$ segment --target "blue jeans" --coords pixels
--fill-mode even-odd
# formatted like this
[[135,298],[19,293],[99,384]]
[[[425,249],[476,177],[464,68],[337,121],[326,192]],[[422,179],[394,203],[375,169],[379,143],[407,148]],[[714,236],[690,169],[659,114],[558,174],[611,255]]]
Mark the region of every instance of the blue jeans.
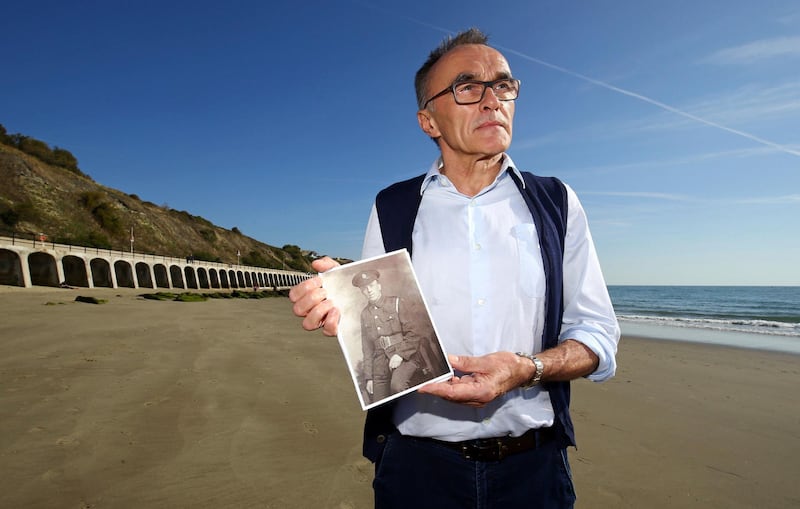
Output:
[[450,509],[514,509],[518,508],[559,509],[572,508],[576,499],[566,452],[554,442],[546,443],[537,448],[511,455],[499,461],[482,462],[464,459],[460,452],[432,442],[394,434],[388,437],[383,455],[376,464],[373,484],[376,509]]

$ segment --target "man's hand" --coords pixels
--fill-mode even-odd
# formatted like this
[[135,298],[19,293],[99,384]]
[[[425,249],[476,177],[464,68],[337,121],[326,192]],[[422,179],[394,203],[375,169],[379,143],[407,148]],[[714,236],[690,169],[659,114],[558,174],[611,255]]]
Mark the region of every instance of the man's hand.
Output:
[[[314,330],[322,327],[324,335],[331,336],[336,336],[341,312],[327,299],[327,293],[322,286],[322,281],[319,275],[293,286],[289,293],[289,298],[293,304],[293,311],[296,316],[304,318],[302,325],[305,330]],[[340,264],[329,257],[323,257],[312,262],[312,267],[319,272],[324,272]]]
[[368,394],[373,395],[374,391],[373,386],[373,382],[372,380],[368,380],[366,383],[366,389],[368,393]]
[[[418,392],[439,396],[447,400],[472,406],[480,407],[529,380],[535,372],[535,366],[531,361],[510,352],[498,352],[479,357],[461,356],[449,356],[450,363],[455,369],[464,373],[462,377],[455,377],[447,381],[423,386]],[[587,346],[574,339],[567,339],[557,345],[536,355],[544,363],[543,381],[568,381],[589,375],[597,369],[599,362],[598,356]]]
[[393,370],[400,366],[400,365],[403,361],[403,359],[400,355],[396,354],[395,354],[390,358],[389,363],[389,367],[392,371]]
[[477,407],[484,406],[496,398],[515,388],[525,381],[530,377],[530,367],[526,366],[525,360],[511,352],[498,352],[478,357],[462,356],[449,356],[450,363],[456,370],[466,373],[459,377],[454,377],[446,381],[420,387],[419,392],[438,396],[450,401]]

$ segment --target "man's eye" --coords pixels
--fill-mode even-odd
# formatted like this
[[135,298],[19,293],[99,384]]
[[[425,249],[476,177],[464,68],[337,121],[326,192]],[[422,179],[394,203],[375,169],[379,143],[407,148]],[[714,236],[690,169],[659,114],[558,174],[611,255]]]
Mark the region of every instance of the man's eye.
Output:
[[498,82],[494,85],[494,89],[497,90],[507,90],[511,88],[512,88],[511,82],[507,80],[503,80],[505,81]]
[[457,84],[456,91],[460,93],[469,92],[475,89],[476,84],[472,83],[462,83],[458,85]]

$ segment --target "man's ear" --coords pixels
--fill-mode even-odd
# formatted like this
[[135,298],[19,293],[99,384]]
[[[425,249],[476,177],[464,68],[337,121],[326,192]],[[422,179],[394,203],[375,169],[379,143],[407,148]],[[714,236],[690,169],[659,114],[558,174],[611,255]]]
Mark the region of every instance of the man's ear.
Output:
[[429,111],[424,109],[418,111],[417,116],[418,122],[421,129],[430,137],[434,139],[438,138],[441,134],[436,126],[436,122],[432,117]]

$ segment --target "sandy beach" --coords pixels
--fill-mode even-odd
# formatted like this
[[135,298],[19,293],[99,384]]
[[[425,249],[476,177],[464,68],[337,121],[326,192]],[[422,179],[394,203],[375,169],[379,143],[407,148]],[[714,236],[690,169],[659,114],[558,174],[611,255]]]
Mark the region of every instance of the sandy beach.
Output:
[[[27,508],[371,508],[372,465],[361,457],[362,412],[336,340],[303,331],[284,297],[254,300],[222,299],[188,303],[152,301],[138,297],[149,290],[20,288],[0,287],[0,507]],[[618,377],[601,385],[582,380],[573,384],[573,409],[579,448],[570,452],[580,508],[783,508],[800,506],[800,484],[796,480],[800,459],[800,356],[713,346],[625,337],[620,345]],[[101,305],[73,302],[79,294],[108,299]]]

